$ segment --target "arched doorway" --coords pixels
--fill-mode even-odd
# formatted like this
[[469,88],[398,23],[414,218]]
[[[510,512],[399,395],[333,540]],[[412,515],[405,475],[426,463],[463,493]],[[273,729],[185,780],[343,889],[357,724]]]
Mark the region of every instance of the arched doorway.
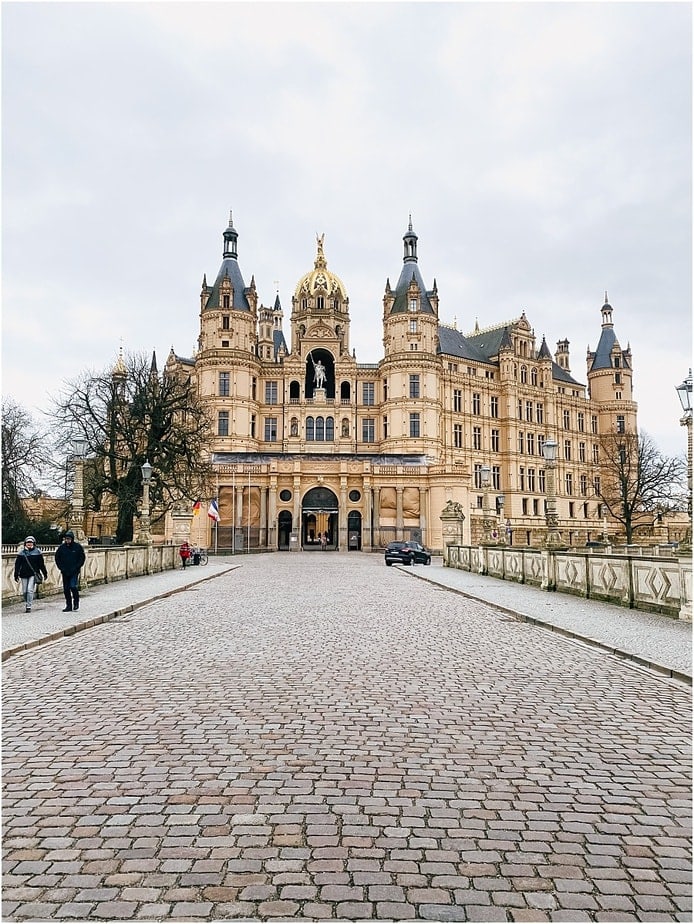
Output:
[[290,511],[280,511],[278,518],[278,550],[290,550],[290,539],[292,527],[292,515]]
[[302,509],[301,541],[302,549],[309,551],[320,550],[324,547],[320,539],[325,539],[325,548],[332,550],[336,550],[338,546],[338,516],[339,510],[337,496],[329,489],[321,486],[309,490],[303,498]]
[[353,551],[361,550],[362,540],[361,530],[362,528],[362,517],[359,511],[353,510],[348,513],[348,550]]

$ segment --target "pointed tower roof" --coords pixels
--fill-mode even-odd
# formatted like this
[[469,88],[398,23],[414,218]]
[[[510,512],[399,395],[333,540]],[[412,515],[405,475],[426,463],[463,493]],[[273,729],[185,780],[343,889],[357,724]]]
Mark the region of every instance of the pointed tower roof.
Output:
[[403,266],[397,283],[394,290],[395,298],[389,314],[403,313],[408,310],[407,299],[408,290],[412,282],[416,283],[420,293],[420,312],[436,315],[428,296],[435,294],[433,289],[430,293],[427,289],[418,266],[417,247],[418,238],[413,230],[411,216],[410,214],[408,228],[403,238],[404,246]]
[[123,355],[123,348],[121,344],[119,351],[119,355],[111,373],[114,378],[127,378],[127,368],[124,362]]
[[158,374],[157,362],[156,357],[156,353],[157,352],[153,351],[150,369],[150,374]]
[[593,371],[612,367],[612,352],[615,346],[619,349],[619,344],[614,329],[612,317],[612,308],[607,299],[607,292],[605,292],[605,301],[601,309],[602,321],[602,328],[599,340],[589,371]]
[[542,341],[540,349],[538,353],[538,359],[545,359],[549,358],[551,361],[552,357],[544,335],[543,336]]
[[238,234],[233,225],[232,215],[230,211],[229,225],[223,233],[223,261],[211,290],[210,296],[205,304],[206,309],[220,307],[220,287],[225,277],[229,277],[233,290],[233,301],[232,306],[234,310],[250,311],[250,305],[245,293],[246,287],[238,263],[238,255],[237,250]]

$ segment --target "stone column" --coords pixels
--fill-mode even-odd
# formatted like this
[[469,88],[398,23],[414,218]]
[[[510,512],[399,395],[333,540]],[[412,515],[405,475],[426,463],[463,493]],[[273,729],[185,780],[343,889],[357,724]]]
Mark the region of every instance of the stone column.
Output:
[[347,551],[349,547],[348,543],[347,498],[347,476],[340,476],[340,493],[338,523],[338,550]]
[[442,522],[442,537],[444,566],[449,566],[450,559],[449,552],[449,547],[459,547],[463,545],[463,526],[465,518],[462,507],[459,503],[449,500],[439,516]]
[[260,484],[260,520],[259,543],[259,547],[266,547],[266,543],[268,534],[267,513],[267,497],[268,489],[264,486]]
[[403,540],[404,521],[403,516],[403,487],[397,485],[396,490],[396,540]]

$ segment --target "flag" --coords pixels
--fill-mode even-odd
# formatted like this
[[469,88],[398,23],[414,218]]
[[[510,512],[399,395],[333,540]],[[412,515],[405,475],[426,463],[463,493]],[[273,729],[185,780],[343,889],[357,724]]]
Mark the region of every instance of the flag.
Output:
[[200,513],[201,507],[201,502],[199,499],[194,503],[193,508],[193,514],[194,516]]
[[208,511],[208,517],[217,523],[220,519],[219,511],[217,501],[213,499],[210,503]]

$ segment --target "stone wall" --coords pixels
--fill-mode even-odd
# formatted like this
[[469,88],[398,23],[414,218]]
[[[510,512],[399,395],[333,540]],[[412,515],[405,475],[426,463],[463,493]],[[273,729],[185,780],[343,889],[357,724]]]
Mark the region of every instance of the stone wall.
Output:
[[555,551],[499,546],[467,546],[448,544],[444,550],[444,565],[507,580],[534,585],[546,590],[554,590],[636,609],[659,613],[691,621],[692,567],[691,557],[648,557],[577,551]]
[[[84,545],[86,559],[80,578],[82,585],[90,586],[173,569],[179,562],[177,545],[95,547]],[[21,585],[14,581],[13,574],[17,552],[7,553],[2,553],[2,604],[21,601]],[[54,555],[55,549],[42,550],[48,573],[48,579],[41,584],[40,596],[45,597],[62,592],[62,578],[55,564]]]

